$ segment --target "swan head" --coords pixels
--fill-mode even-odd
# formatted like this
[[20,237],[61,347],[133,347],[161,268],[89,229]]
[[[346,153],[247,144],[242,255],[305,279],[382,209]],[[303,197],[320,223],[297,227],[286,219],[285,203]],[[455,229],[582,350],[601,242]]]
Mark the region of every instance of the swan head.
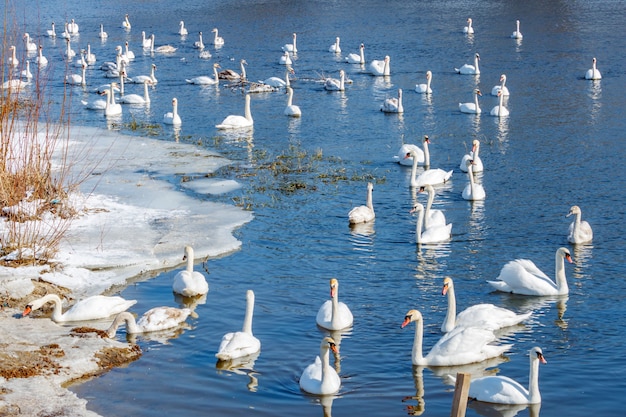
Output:
[[500,81],[502,82],[506,81],[506,75],[504,74],[503,73],[500,77]]
[[474,93],[479,96],[482,96],[482,94],[480,90],[479,89],[475,89]]
[[337,294],[338,286],[338,281],[336,278],[332,278],[330,281],[330,296],[331,298],[335,298]]
[[429,139],[428,135],[424,135],[424,143],[430,144],[431,143]]
[[[192,247],[188,245],[184,247],[184,255],[182,260],[185,261],[188,259],[194,259],[194,252]],[[176,102],[176,98],[175,98],[171,101],[174,103]]]
[[449,277],[445,277],[442,289],[442,295],[446,295],[448,291],[452,288],[453,288],[453,282],[451,278]]
[[471,24],[472,22],[472,18],[468,18],[467,21],[468,24]]
[[541,348],[539,347],[534,347],[530,349],[529,354],[531,358],[531,360],[537,359],[543,364],[547,364],[547,361],[544,356]]
[[560,247],[557,252],[557,256],[566,259],[569,263],[573,263],[570,252],[567,248],[563,247]]
[[480,57],[479,53],[475,53],[475,58],[478,60],[480,60]]
[[429,69],[426,73],[426,79],[428,79],[432,78],[432,73]]
[[416,322],[422,320],[422,314],[417,310],[412,310],[408,311],[405,316],[404,320],[401,326],[403,328],[410,324],[412,322]]
[[417,212],[423,212],[424,208],[424,206],[420,203],[415,203],[411,210],[410,209],[410,214]]
[[472,143],[472,150],[473,152],[480,147],[480,143],[479,140],[475,139],[474,139]]
[[581,210],[579,206],[575,205],[571,207],[566,217],[568,217],[572,215],[581,214]]
[[325,337],[322,341],[321,345],[322,349],[330,349],[334,354],[338,354],[339,352],[337,345],[333,338],[329,337]]
[[364,43],[360,44],[360,49],[364,49],[364,44],[362,44]]

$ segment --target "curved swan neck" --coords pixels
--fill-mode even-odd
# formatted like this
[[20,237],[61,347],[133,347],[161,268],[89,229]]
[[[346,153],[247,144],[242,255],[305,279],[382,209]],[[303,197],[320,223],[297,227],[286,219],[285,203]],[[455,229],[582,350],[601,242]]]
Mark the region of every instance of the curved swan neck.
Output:
[[535,354],[531,354],[530,357],[529,385],[528,392],[529,390],[529,403],[537,403],[541,401],[541,397],[539,389],[538,377],[539,371],[539,360]]
[[441,330],[444,332],[449,332],[454,328],[456,319],[456,300],[454,288],[453,284],[448,284],[447,294],[448,307],[445,319]]
[[131,313],[127,312],[122,312],[117,315],[110,327],[106,331],[108,337],[110,338],[114,337],[118,329],[125,321],[126,325],[126,332],[129,334],[138,333],[140,332],[138,328],[134,317]]
[[293,90],[290,88],[288,88],[288,98],[287,107],[292,106],[293,96]]
[[329,349],[328,342],[324,341],[320,348],[320,357],[322,366],[322,370],[321,385],[323,385],[328,373],[330,366],[330,354]]
[[246,311],[245,314],[242,332],[252,335],[252,323],[255,297],[253,292],[250,290],[248,290],[247,295]]
[[423,335],[423,325],[422,318],[416,321],[414,341],[412,349],[412,363],[415,365],[423,365],[425,361],[423,357],[422,351]]
[[48,294],[36,301],[31,304],[32,309],[35,310],[40,308],[44,305],[49,302],[53,302],[54,304],[52,316],[52,320],[56,322],[61,320],[62,314],[63,316],[62,309],[62,302],[59,296],[55,294]]
[[434,188],[431,186],[427,186],[428,197],[427,204],[425,209],[424,224],[425,228],[429,228],[429,220],[430,210],[434,200]]
[[564,257],[559,250],[555,257],[555,274],[557,289],[559,294],[568,294],[568,286],[566,277],[565,272],[565,266]]

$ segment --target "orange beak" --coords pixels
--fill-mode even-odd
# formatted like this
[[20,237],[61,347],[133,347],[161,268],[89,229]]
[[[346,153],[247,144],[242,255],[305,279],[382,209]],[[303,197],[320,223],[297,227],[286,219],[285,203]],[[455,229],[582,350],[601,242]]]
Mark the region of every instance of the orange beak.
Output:
[[565,258],[570,262],[568,263],[573,263],[573,261],[570,255],[571,254],[566,254]]
[[409,316],[406,316],[404,319],[403,324],[402,322],[401,328],[403,328],[409,324],[411,320]]
[[448,290],[448,285],[446,284],[445,283],[442,289],[442,295],[446,295],[446,294]]
[[23,317],[29,314],[32,310],[32,306],[28,305],[27,305],[24,310],[22,314]]
[[332,343],[330,343],[330,348],[333,353],[338,354],[339,352],[338,348],[337,348],[336,344]]

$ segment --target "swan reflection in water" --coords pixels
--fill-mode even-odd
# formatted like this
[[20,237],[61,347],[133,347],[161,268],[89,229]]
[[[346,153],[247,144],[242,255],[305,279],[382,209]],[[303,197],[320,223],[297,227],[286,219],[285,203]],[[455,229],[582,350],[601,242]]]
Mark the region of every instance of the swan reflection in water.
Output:
[[539,417],[540,413],[541,403],[528,405],[527,404],[517,405],[494,404],[477,401],[470,401],[468,403],[468,407],[477,412],[477,414],[488,417],[513,417],[522,411],[528,408],[529,412],[529,417]]
[[246,385],[249,391],[256,392],[258,387],[258,377],[259,373],[254,370],[255,361],[260,356],[260,351],[248,356],[227,360],[218,360],[216,364],[216,369],[219,371],[225,371],[240,375],[247,375],[249,379],[248,383]]
[[192,325],[186,322],[182,322],[178,327],[159,331],[144,333],[134,333],[132,334],[126,333],[126,338],[127,342],[133,344],[137,344],[138,339],[143,340],[141,341],[156,342],[163,345],[167,345],[171,339],[175,339],[182,335],[186,330],[193,329]]

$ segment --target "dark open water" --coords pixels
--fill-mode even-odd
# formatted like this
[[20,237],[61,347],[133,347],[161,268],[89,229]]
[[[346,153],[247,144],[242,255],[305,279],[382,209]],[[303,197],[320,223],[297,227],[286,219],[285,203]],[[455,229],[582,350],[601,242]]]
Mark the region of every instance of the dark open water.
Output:
[[[159,67],[150,110],[124,108],[121,132],[146,135],[148,130],[130,131],[129,121],[158,125],[176,95],[184,123],[177,139],[212,148],[234,160],[233,168],[217,174],[242,181],[244,190],[225,196],[197,196],[251,203],[256,218],[236,233],[243,246],[236,254],[209,261],[211,291],[188,330],[166,344],[139,338],[144,354],[139,361],[73,388],[94,410],[105,416],[204,415],[324,415],[318,399],[301,393],[297,382],[303,368],[315,358],[323,333],[315,325],[315,313],[328,294],[328,278],[338,277],[341,297],[355,313],[355,327],[341,339],[341,393],[331,402],[333,415],[401,416],[422,397],[422,407],[407,411],[433,416],[449,415],[453,392],[431,369],[412,369],[410,356],[413,330],[399,328],[407,309],[418,308],[425,314],[425,351],[437,341],[446,306],[440,291],[444,275],[455,278],[459,308],[486,301],[519,311],[535,311],[526,327],[505,340],[515,345],[499,372],[527,384],[529,347],[540,345],[549,363],[540,369],[541,416],[622,415],[626,360],[624,356],[624,223],[625,42],[623,34],[623,1],[344,1],[300,2],[292,1],[72,2],[57,0],[17,9],[18,27],[36,35],[54,20],[60,33],[63,20],[73,18],[82,26],[75,48],[90,44],[99,61],[112,59],[114,46],[128,40],[137,57],[129,70],[130,75],[147,74],[153,61]],[[213,62],[236,69],[240,59],[247,59],[250,80],[285,74],[277,62],[293,31],[298,33],[298,58],[295,62],[294,100],[304,111],[301,120],[290,120],[282,114],[286,96],[277,92],[253,97],[254,133],[223,136],[213,127],[227,115],[244,113],[241,92],[186,85],[183,79],[210,73]],[[425,133],[431,137],[432,166],[455,170],[451,184],[438,189],[436,204],[453,224],[452,242],[433,248],[414,245],[414,218],[408,214],[414,198],[409,187],[409,170],[391,161],[402,142],[417,142]],[[559,246],[571,247],[575,263],[566,267],[571,295],[558,301],[493,294],[484,280],[495,278],[506,261],[519,257],[530,258],[552,277],[554,253]],[[214,355],[222,335],[241,326],[246,288],[256,291],[254,330],[263,347],[251,371],[232,372],[216,369]],[[467,180],[457,166],[474,138],[480,139],[485,171],[480,178],[487,192],[486,202],[471,204],[460,197]],[[139,299],[136,312],[174,302],[170,289],[174,270],[128,287],[122,295]],[[349,230],[346,212],[364,202],[366,181],[375,181],[374,201],[377,217],[373,229],[362,234]],[[569,220],[564,217],[572,204],[578,204],[596,232],[593,244],[575,248],[565,241]],[[342,57],[364,42],[367,61],[391,55],[391,78],[371,78],[357,66],[344,64]],[[253,177],[245,175],[282,154],[301,157],[302,171],[275,177],[263,168]],[[510,118],[501,120],[487,114],[498,100],[488,94],[503,72],[508,76]],[[63,73],[62,42],[43,39],[44,51],[53,62],[49,87],[60,95]],[[212,27],[218,27],[227,44],[203,62],[191,46],[201,29],[208,45]],[[180,47],[173,57],[143,54],[139,47],[142,30],[157,34],[157,45],[169,43]],[[343,69],[353,81],[344,93],[327,93],[313,79]],[[404,116],[386,115],[378,111],[383,98],[396,95],[397,88],[404,88]],[[85,112],[76,99],[71,116],[73,123],[107,127],[99,112]],[[469,101],[476,85],[483,90],[481,117],[459,113],[457,103]],[[452,69],[470,61],[476,51],[480,53],[481,77],[456,75]],[[428,99],[412,90],[432,70],[434,95]],[[582,79],[594,55],[604,78],[598,83]],[[472,404],[466,415],[514,415],[516,410],[477,409]],[[468,16],[473,18],[476,33],[470,38],[460,33]],[[326,51],[336,36],[341,36],[341,58]],[[508,38],[519,18],[524,39],[520,42]],[[129,13],[134,27],[128,34],[119,27],[125,13]],[[184,41],[175,33],[182,18],[191,33]],[[168,127],[156,129],[156,136],[171,141],[176,135]],[[87,72],[92,86],[105,82],[98,69]],[[95,38],[101,22],[110,35],[106,44]],[[305,190],[284,192],[294,182],[307,185]]]

